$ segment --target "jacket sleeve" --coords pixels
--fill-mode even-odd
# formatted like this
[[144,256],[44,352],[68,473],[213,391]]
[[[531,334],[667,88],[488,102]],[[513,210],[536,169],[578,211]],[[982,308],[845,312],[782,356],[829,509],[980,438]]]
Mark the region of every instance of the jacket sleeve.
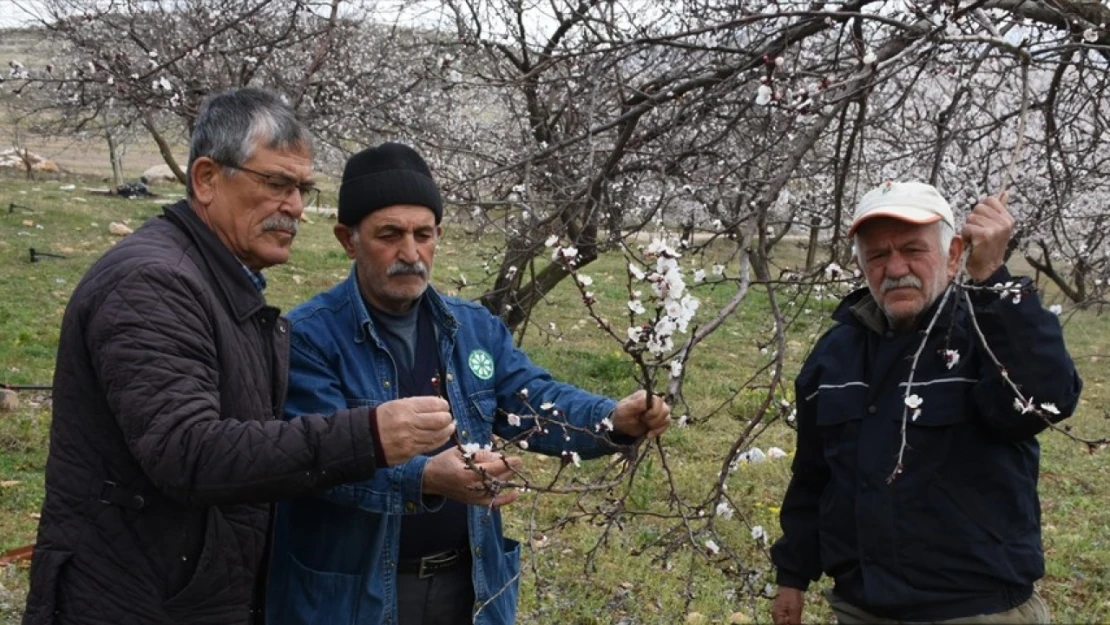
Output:
[[222,503],[268,501],[305,495],[332,484],[371,477],[376,464],[368,410],[340,411],[330,418],[310,416],[286,422],[264,414],[221,414],[218,359],[214,327],[204,307],[203,288],[167,265],[145,265],[119,278],[97,306],[83,314],[90,357],[106,399],[132,453],[153,485],[164,493],[187,504],[214,505]]
[[[321,493],[320,497],[332,503],[373,513],[397,515],[439,510],[445,500],[442,496],[422,495],[423,473],[429,458],[425,456],[416,456],[407,462],[393,467],[379,469],[370,480],[335,486]],[[338,367],[329,366],[326,357],[300,333],[294,323],[291,342],[289,387],[285,407],[286,418],[294,418],[298,415],[317,414],[329,414],[348,406],[347,395],[337,373]]]
[[797,410],[797,447],[792,466],[792,476],[785,495],[780,514],[781,537],[772,546],[771,555],[776,571],[776,583],[782,586],[804,590],[821,576],[819,533],[819,513],[821,496],[830,479],[830,470],[825,461],[820,433],[816,429],[816,414],[814,401],[806,395],[815,391],[816,383],[812,388],[804,381],[809,377],[804,367],[795,383]]
[[[1001,297],[997,292],[979,291],[971,293],[972,308],[987,344],[1004,367],[1006,376],[1037,406],[1052,404],[1058,412],[1057,416],[1048,413],[1054,422],[1071,416],[1077,406],[1082,382],[1066,349],[1061,326],[1056,315],[1045,309],[1028,278],[1013,279],[1004,265],[983,284],[990,286],[1012,282],[1024,288],[1017,302],[1013,296]],[[973,391],[978,411],[986,425],[1006,438],[1024,439],[1035,435],[1048,427],[1043,418],[1032,411],[1023,412],[1015,406],[1016,396],[1002,378],[1003,374],[985,352],[979,355],[980,380]]]
[[[617,402],[609,398],[592,394],[572,385],[556,381],[548,372],[533,363],[525,353],[514,345],[511,334],[500,319],[484,312],[495,362],[495,381],[498,407],[506,413],[498,415],[494,425],[494,432],[506,439],[516,438],[536,424],[536,415],[543,417],[546,432],[534,433],[528,437],[529,450],[554,456],[573,451],[583,458],[593,458],[617,452],[617,445],[631,444],[635,440],[621,435],[609,435],[599,424],[613,412]],[[507,418],[508,412],[522,417],[520,426],[509,425]],[[521,390],[527,390],[527,399],[521,399]],[[568,428],[559,427],[560,422],[574,427]]]

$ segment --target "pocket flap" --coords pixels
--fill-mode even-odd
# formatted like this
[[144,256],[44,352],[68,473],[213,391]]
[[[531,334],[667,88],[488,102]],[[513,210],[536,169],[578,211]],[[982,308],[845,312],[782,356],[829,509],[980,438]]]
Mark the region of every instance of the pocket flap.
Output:
[[[917,395],[921,402],[919,415],[911,421],[911,425],[922,427],[941,427],[967,422],[972,397],[971,391],[977,379],[957,377],[939,378],[925,382],[914,382],[912,394]],[[892,411],[891,418],[895,420],[902,420],[902,411]],[[901,382],[898,391],[900,399],[906,391],[906,382]]]

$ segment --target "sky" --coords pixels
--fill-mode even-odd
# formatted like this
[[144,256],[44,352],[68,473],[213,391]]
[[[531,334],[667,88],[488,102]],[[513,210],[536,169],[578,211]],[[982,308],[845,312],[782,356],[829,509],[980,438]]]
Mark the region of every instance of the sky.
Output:
[[0,28],[7,28],[25,25],[28,21],[28,17],[23,9],[19,8],[22,6],[28,6],[31,4],[22,0],[0,0]]

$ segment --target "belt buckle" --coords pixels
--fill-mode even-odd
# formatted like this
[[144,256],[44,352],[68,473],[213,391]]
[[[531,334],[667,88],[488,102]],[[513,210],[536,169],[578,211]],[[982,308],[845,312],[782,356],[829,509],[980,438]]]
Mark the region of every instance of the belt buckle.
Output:
[[451,551],[424,557],[420,559],[420,563],[417,575],[419,579],[426,579],[432,577],[439,568],[445,568],[455,563],[460,556],[456,550]]

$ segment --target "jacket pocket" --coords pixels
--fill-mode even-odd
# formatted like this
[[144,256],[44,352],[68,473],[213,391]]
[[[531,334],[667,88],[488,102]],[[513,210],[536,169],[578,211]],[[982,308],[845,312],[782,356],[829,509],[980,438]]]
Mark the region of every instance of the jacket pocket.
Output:
[[355,625],[358,621],[358,609],[362,584],[362,576],[358,575],[319,571],[310,568],[301,563],[295,556],[289,554],[290,577],[287,596],[281,601],[288,609],[287,614],[271,616],[279,622],[288,622],[300,625]]
[[[926,383],[915,382],[911,395],[916,395],[921,399],[920,414],[916,419],[912,418],[912,410],[909,411],[910,425],[923,428],[952,426],[967,421],[971,402],[971,390],[976,380],[959,377],[937,378]],[[900,406],[906,391],[905,382],[899,384],[897,392]],[[890,418],[901,421],[903,414],[901,410],[891,411]]]
[[[244,553],[241,542],[223,516],[222,512],[215,506],[207,509],[202,547],[196,559],[192,576],[184,586],[163,603],[165,610],[176,617],[206,615],[234,608],[245,610],[248,606],[253,588],[248,575],[243,575],[243,568],[239,563],[259,554]],[[241,597],[227,596],[238,593]]]
[[474,418],[491,424],[496,420],[497,406],[497,399],[496,392],[492,390],[480,390],[469,395],[470,405],[470,412]]
[[816,410],[815,421],[823,443],[823,449],[826,460],[831,466],[854,471],[857,462],[858,446],[862,420],[867,412],[867,386],[853,384],[819,389],[815,403]]
[[32,556],[30,576],[30,591],[27,602],[27,610],[23,621],[23,625],[49,625],[55,622],[55,615],[60,609],[58,598],[62,575],[66,565],[73,555],[70,551],[36,548]]

